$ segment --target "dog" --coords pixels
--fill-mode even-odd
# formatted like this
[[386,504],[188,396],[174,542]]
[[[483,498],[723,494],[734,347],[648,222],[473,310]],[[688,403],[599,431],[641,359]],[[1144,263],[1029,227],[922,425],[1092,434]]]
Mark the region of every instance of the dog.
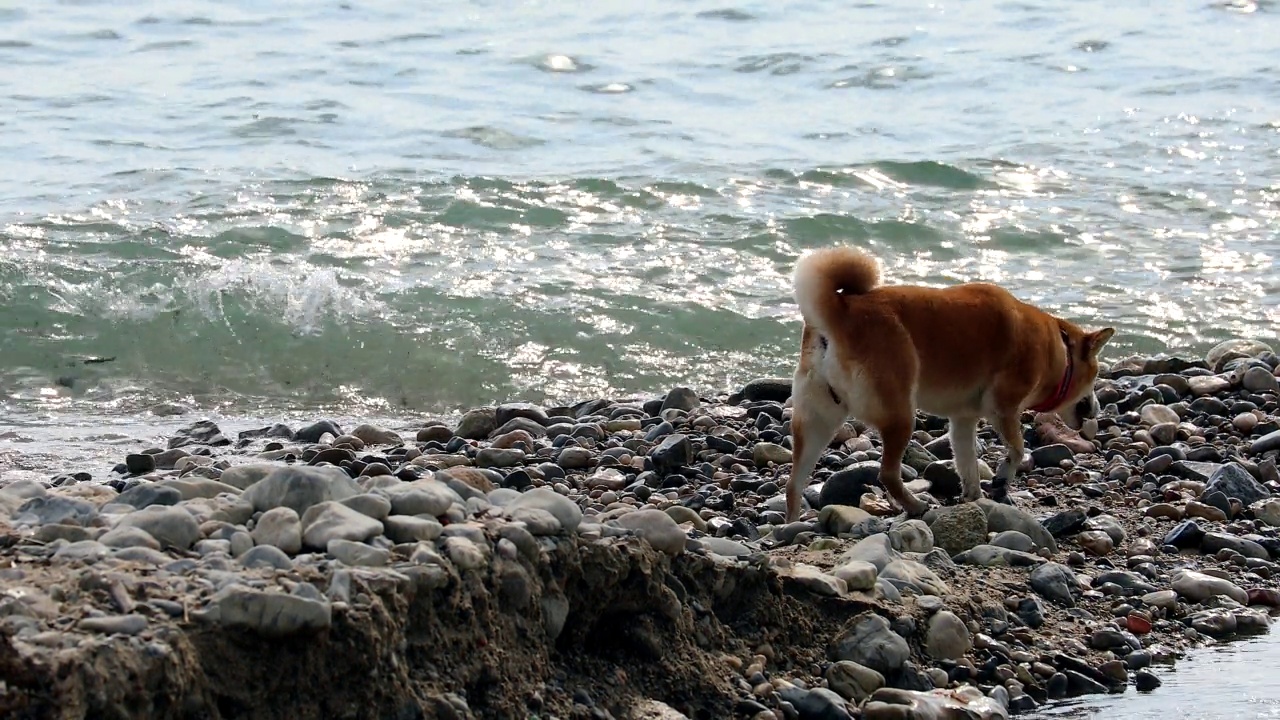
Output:
[[947,418],[956,469],[962,480],[962,502],[976,501],[982,496],[977,457],[977,427],[986,418],[997,430],[1007,451],[992,480],[992,496],[1002,501],[1024,457],[1021,411],[1054,412],[1073,430],[1098,414],[1098,402],[1093,389],[1098,370],[1098,354],[1116,331],[1109,327],[1091,332],[1018,299],[996,284],[974,282],[943,288],[882,284],[876,259],[850,246],[811,251],[799,258],[793,273],[793,293],[803,319],[799,358],[793,379],[791,424],[793,461],[786,499],[788,523],[800,518],[803,492],[817,463],[841,424],[854,417],[877,429],[883,442],[879,482],[910,518],[922,515],[929,506],[902,484],[901,463],[914,429],[916,410]]

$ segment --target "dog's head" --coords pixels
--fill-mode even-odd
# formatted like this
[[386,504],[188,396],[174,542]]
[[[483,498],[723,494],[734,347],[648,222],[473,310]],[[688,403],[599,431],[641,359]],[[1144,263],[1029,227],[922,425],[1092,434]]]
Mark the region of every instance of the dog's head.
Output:
[[1072,429],[1079,430],[1086,420],[1097,417],[1100,411],[1099,405],[1094,389],[1096,379],[1099,371],[1098,354],[1108,341],[1113,337],[1115,330],[1109,327],[1089,333],[1073,327],[1067,330],[1068,350],[1072,355],[1074,366],[1072,385],[1062,405],[1055,409],[1064,422]]

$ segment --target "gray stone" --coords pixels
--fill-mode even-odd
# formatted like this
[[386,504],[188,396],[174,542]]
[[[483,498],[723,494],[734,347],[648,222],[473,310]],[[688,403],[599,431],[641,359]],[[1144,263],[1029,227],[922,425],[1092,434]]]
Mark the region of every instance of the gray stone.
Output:
[[1045,527],[1028,513],[1016,507],[995,502],[984,498],[975,502],[987,517],[987,532],[1002,532],[1008,530],[1014,530],[1022,532],[1032,539],[1038,548],[1046,548],[1052,553],[1057,553],[1057,544],[1053,537]]
[[226,469],[219,478],[220,482],[239,489],[244,490],[263,479],[272,472],[281,466],[262,462],[236,466]]
[[180,491],[174,488],[164,486],[151,483],[141,483],[125,491],[115,498],[113,502],[130,505],[139,509],[155,505],[176,505],[184,499]]
[[1245,591],[1228,580],[1189,570],[1182,570],[1174,574],[1171,587],[1180,596],[1194,602],[1202,602],[1218,595],[1225,595],[1243,605],[1248,604],[1248,595]]
[[320,503],[341,500],[360,494],[362,489],[342,469],[331,466],[282,466],[275,469],[265,477],[245,490],[241,497],[258,511],[264,511],[278,507],[289,507],[302,516],[309,508]]
[[1088,519],[1085,524],[1085,529],[1092,531],[1101,531],[1106,533],[1110,538],[1114,545],[1118,546],[1124,542],[1126,538],[1126,532],[1118,519],[1111,515],[1105,514],[1101,514]]
[[875,691],[862,707],[862,720],[950,720],[963,718],[967,720],[1008,720],[1008,710],[1001,702],[993,698],[984,696],[980,690],[971,686],[962,686],[955,690],[920,691],[886,687]]
[[672,434],[663,439],[661,443],[650,452],[649,457],[656,472],[663,477],[676,471],[692,462],[692,446],[687,435],[681,434]]
[[1037,555],[997,546],[986,544],[982,544],[956,555],[953,559],[955,563],[965,565],[974,565],[984,567],[1026,567],[1033,566],[1043,563],[1044,559]]
[[842,660],[831,664],[826,673],[826,678],[828,686],[844,698],[855,703],[860,703],[877,690],[885,685],[885,678],[881,673],[858,663],[846,660]]
[[909,589],[918,595],[924,595],[945,596],[949,591],[947,586],[932,570],[920,563],[902,558],[888,563],[879,574],[879,579],[889,582],[900,591]]
[[933,535],[929,527],[920,519],[910,519],[892,526],[888,533],[892,545],[895,550],[902,552],[909,552],[926,553],[933,549],[934,543]]
[[466,537],[458,536],[444,537],[444,548],[448,555],[450,560],[455,566],[464,571],[482,569],[487,563],[487,555],[484,548]]
[[117,528],[137,528],[146,532],[158,542],[162,549],[175,548],[182,550],[190,549],[195,542],[201,538],[199,526],[193,516],[182,507],[164,506],[151,506],[136,511],[125,516],[117,523]]
[[1059,467],[1063,461],[1074,459],[1074,453],[1068,446],[1058,443],[1035,448],[1031,453],[1032,459],[1037,468]]
[[495,408],[480,408],[468,411],[461,418],[457,427],[454,432],[457,436],[472,440],[483,440],[496,430],[498,426]]
[[512,520],[523,524],[530,533],[536,536],[555,536],[563,533],[563,527],[557,518],[548,511],[537,507],[518,507],[513,510],[509,510],[508,515]]
[[398,434],[388,429],[366,423],[358,426],[351,430],[349,434],[359,439],[368,445],[397,445],[403,442]]
[[858,507],[862,495],[879,483],[880,463],[873,461],[866,461],[853,464],[831,475],[822,485],[818,495],[817,504],[820,509],[830,505],[840,505],[852,507]]
[[326,629],[332,625],[332,607],[327,601],[317,600],[276,592],[265,592],[232,585],[216,593],[210,607],[216,608],[216,620],[223,626],[246,629],[268,637],[281,637],[301,632]]
[[777,464],[786,464],[792,462],[792,455],[791,451],[775,443],[761,442],[755,445],[752,450],[754,464],[760,467],[767,467],[770,463]]
[[392,507],[390,500],[384,494],[370,493],[364,493],[340,500],[342,504],[367,516],[380,521],[385,519],[390,514]]
[[520,466],[525,458],[525,452],[517,448],[498,448],[488,447],[480,450],[476,457],[476,466],[483,468],[506,468]]
[[145,616],[138,614],[128,614],[124,615],[92,617],[83,618],[76,624],[77,628],[84,631],[104,634],[137,635],[147,628],[149,622]]
[[247,551],[238,558],[241,564],[246,568],[273,568],[283,570],[291,570],[294,565],[287,554],[279,548],[271,545],[259,545]]
[[676,409],[686,411],[690,411],[696,408],[700,405],[700,400],[697,394],[691,389],[687,387],[676,387],[668,392],[660,408],[660,412],[670,409]]
[[1219,491],[1230,497],[1238,498],[1243,504],[1247,506],[1264,499],[1271,497],[1270,491],[1255,479],[1244,467],[1237,463],[1228,463],[1214,471],[1210,477],[1205,487],[1205,494]]
[[1035,550],[1035,543],[1025,534],[1015,530],[1009,530],[997,534],[990,544],[994,546],[1027,553],[1033,553]]
[[12,514],[13,521],[18,524],[72,524],[84,527],[89,526],[99,513],[93,504],[83,500],[55,495],[42,495],[27,499]]
[[860,508],[844,505],[826,505],[819,511],[818,523],[826,533],[837,536],[856,532],[857,528],[863,527],[874,519],[871,514]]
[[846,588],[850,591],[868,591],[875,587],[878,573],[876,566],[868,562],[857,560],[841,564],[833,570],[832,574],[846,583]]
[[1254,358],[1274,351],[1268,344],[1254,340],[1239,338],[1224,341],[1215,346],[1206,353],[1205,362],[1214,373],[1221,372],[1229,361],[1242,358]]
[[557,519],[564,530],[569,533],[575,533],[582,521],[583,514],[578,505],[568,498],[548,488],[535,488],[525,492],[518,498],[508,503],[505,507],[509,513],[521,508],[535,508],[547,511]]
[[656,549],[669,555],[676,556],[686,551],[687,536],[671,517],[661,510],[650,509],[632,511],[612,520],[609,524],[634,531]]
[[65,544],[58,548],[54,553],[54,557],[65,562],[78,561],[89,563],[95,562],[106,556],[110,551],[108,547],[98,541],[86,539]]
[[389,539],[396,543],[409,543],[423,541],[429,542],[439,538],[443,531],[443,526],[434,519],[412,516],[393,515],[383,519],[384,533]]
[[1255,393],[1265,392],[1270,393],[1275,393],[1280,390],[1280,384],[1274,374],[1267,368],[1255,366],[1247,369],[1241,377],[1241,384],[1245,389]]
[[929,621],[925,644],[926,652],[932,657],[939,660],[959,660],[972,649],[972,640],[968,629],[963,621],[950,611],[943,610],[934,614]]
[[1068,607],[1075,607],[1075,599],[1080,590],[1074,574],[1069,568],[1054,562],[1046,562],[1035,568],[1029,576],[1029,585],[1036,593],[1053,603]]
[[974,503],[963,503],[952,507],[939,509],[929,524],[936,545],[944,549],[953,556],[985,542],[987,538],[987,520],[986,513]]
[[375,547],[359,542],[336,538],[329,541],[326,548],[328,556],[348,566],[361,566],[376,567],[388,564],[390,557],[390,550]]
[[307,547],[324,550],[332,540],[337,539],[356,541],[363,541],[382,533],[383,527],[382,523],[336,502],[328,501],[311,506],[301,518],[303,545]]
[[910,656],[909,646],[905,640],[891,629],[890,623],[883,617],[872,612],[864,612],[855,618],[845,632],[835,642],[833,647],[835,659],[854,662],[888,676],[896,675]]
[[255,544],[273,546],[290,555],[300,552],[302,545],[302,526],[300,517],[293,509],[286,507],[279,507],[267,511],[260,516],[251,534]]
[[724,557],[737,558],[747,557],[755,552],[748,546],[730,539],[711,536],[699,537],[697,541],[707,552]]
[[99,542],[110,548],[145,547],[159,551],[161,547],[158,541],[145,531],[136,527],[116,527],[106,532],[99,538]]
[[1250,446],[1249,451],[1251,455],[1259,455],[1274,450],[1280,449],[1280,430],[1275,430],[1253,441]]
[[455,504],[461,505],[465,503],[459,494],[446,484],[434,479],[426,479],[382,488],[378,490],[387,494],[391,502],[393,515],[420,515],[441,518],[447,514],[451,506]]
[[1248,558],[1253,558],[1263,560],[1270,560],[1270,554],[1262,545],[1254,541],[1228,534],[1216,532],[1206,532],[1201,540],[1200,549],[1203,554],[1215,554],[1223,548],[1228,548]]
[[860,540],[839,559],[842,564],[857,561],[863,561],[868,562],[876,567],[878,572],[883,570],[887,565],[899,556],[897,552],[893,550],[891,542],[886,533],[879,533]]
[[237,496],[241,493],[240,489],[216,479],[188,476],[181,478],[169,478],[158,482],[157,485],[172,488],[179,492],[183,501],[201,498],[213,498],[225,493]]

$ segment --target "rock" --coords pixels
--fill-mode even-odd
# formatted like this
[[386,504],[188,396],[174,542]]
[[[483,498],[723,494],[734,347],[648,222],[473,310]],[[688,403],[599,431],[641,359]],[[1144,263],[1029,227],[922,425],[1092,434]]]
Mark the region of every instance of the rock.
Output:
[[900,558],[889,563],[882,569],[879,575],[879,579],[890,583],[901,592],[908,589],[918,595],[945,596],[949,591],[948,587],[934,572],[924,565],[904,558]]
[[280,548],[270,545],[257,545],[239,556],[239,561],[246,569],[263,568],[272,568],[282,570],[289,570],[293,568],[293,564],[288,555]]
[[1266,549],[1258,543],[1247,539],[1219,532],[1206,532],[1201,540],[1200,549],[1203,554],[1215,554],[1224,548],[1228,548],[1235,552],[1248,558],[1255,558],[1261,560],[1269,560],[1270,556]]
[[480,450],[476,456],[476,463],[479,468],[503,468],[514,467],[522,464],[526,455],[524,451],[516,448],[505,449],[501,448],[488,447]]
[[117,524],[117,528],[136,528],[144,531],[153,537],[160,545],[162,549],[173,548],[188,550],[201,536],[199,526],[191,514],[181,507],[163,506],[150,506],[124,516]]
[[929,524],[935,545],[944,549],[951,555],[955,555],[985,542],[987,538],[987,516],[975,503],[963,503],[952,507],[940,509]]
[[272,472],[280,467],[279,465],[262,463],[234,466],[224,470],[218,480],[225,484],[243,490],[260,481]]
[[255,511],[264,511],[277,507],[289,507],[300,515],[313,505],[324,502],[341,500],[362,493],[360,488],[341,468],[317,466],[282,466],[276,468],[268,475],[245,490],[240,498],[252,505]]
[[326,550],[331,540],[340,539],[355,541],[363,541],[381,534],[384,528],[382,523],[337,502],[327,501],[309,507],[301,518],[303,546],[320,550]]
[[833,654],[836,659],[854,662],[887,676],[892,676],[899,672],[910,656],[909,648],[905,640],[891,629],[889,622],[883,617],[872,612],[864,612],[855,618],[833,645]]
[[697,394],[691,389],[687,387],[676,387],[668,392],[660,408],[660,412],[672,409],[682,410],[687,412],[697,408],[700,404],[700,400]]
[[1074,452],[1064,444],[1053,444],[1036,448],[1031,451],[1032,460],[1037,468],[1059,467],[1063,461],[1074,459]]
[[1119,545],[1126,540],[1127,534],[1119,520],[1114,516],[1107,514],[1103,514],[1092,517],[1085,523],[1085,529],[1092,531],[1101,531],[1106,533],[1115,545]]
[[669,555],[675,556],[684,552],[687,542],[687,536],[671,517],[661,510],[650,509],[632,511],[612,520],[609,524],[634,531],[656,549]]
[[1158,677],[1149,671],[1144,669],[1137,672],[1134,677],[1136,690],[1140,692],[1150,692],[1160,687],[1162,684]]
[[459,466],[454,466],[436,473],[435,479],[446,484],[462,497],[470,490],[486,494],[493,491],[503,479],[501,475],[493,470]]
[[1171,609],[1177,606],[1177,593],[1172,590],[1162,590],[1143,595],[1141,599],[1143,603],[1155,607],[1166,609]]
[[188,476],[183,478],[169,478],[156,483],[160,486],[171,488],[178,491],[183,501],[199,499],[211,499],[223,494],[239,496],[241,492],[238,488],[214,479]]
[[429,542],[436,540],[443,533],[443,526],[435,520],[414,516],[392,515],[382,520],[385,534],[389,539],[396,543],[410,543],[422,541]]
[[1233,497],[1238,499],[1247,506],[1270,497],[1271,493],[1265,486],[1260,483],[1241,465],[1233,462],[1224,465],[1217,469],[1210,477],[1205,487],[1205,494],[1217,491],[1222,492],[1229,497]]
[[126,456],[125,461],[126,468],[129,473],[135,475],[143,475],[152,472],[156,469],[156,464],[154,455],[145,453],[131,453]]
[[97,508],[91,503],[80,499],[55,495],[43,495],[26,499],[11,515],[14,524],[30,524],[34,525],[55,524],[69,524],[85,527],[89,526],[98,516]]
[[792,462],[792,455],[791,451],[777,444],[766,442],[760,442],[755,445],[753,449],[753,460],[758,467],[767,467],[770,463],[782,465]]
[[336,438],[343,434],[341,429],[337,424],[330,420],[321,420],[299,429],[293,436],[294,441],[306,443],[319,443],[326,434]]
[[1042,524],[1054,537],[1075,534],[1084,529],[1089,518],[1083,509],[1074,508],[1062,511],[1044,520]]
[[1046,548],[1052,553],[1057,553],[1057,544],[1053,537],[1044,526],[1028,513],[1016,507],[999,503],[984,498],[975,502],[987,517],[987,532],[1002,532],[1008,530],[1016,530],[1024,533],[1033,540],[1038,548]]
[[[534,508],[546,511],[556,518],[565,532],[575,533],[582,521],[583,515],[582,511],[572,500],[559,494],[548,488],[535,488],[525,492],[518,498],[508,503],[506,507],[509,512],[514,512],[521,508]],[[685,533],[681,532],[682,538]]]
[[208,420],[203,420],[195,423],[190,426],[177,430],[174,435],[169,441],[168,446],[171,449],[183,447],[190,445],[203,445],[216,446],[229,445],[231,441],[224,437],[216,424]]
[[1188,383],[1190,391],[1193,396],[1200,397],[1213,395],[1228,390],[1231,384],[1228,379],[1218,376],[1196,376],[1188,378]]
[[391,508],[391,502],[385,495],[370,493],[365,493],[340,500],[341,504],[377,520],[382,520],[390,514]]
[[496,427],[503,426],[518,418],[529,420],[541,426],[546,426],[550,424],[550,419],[546,410],[537,405],[521,402],[500,404],[494,411],[494,421]]
[[360,566],[375,567],[387,565],[390,558],[390,550],[374,547],[361,542],[357,542],[335,538],[329,541],[327,545],[327,552],[328,556],[346,565],[354,567]]
[[862,496],[870,487],[878,485],[880,466],[878,462],[869,461],[856,463],[831,475],[823,484],[818,499],[819,509],[830,505],[838,505],[857,507]]
[[382,487],[380,491],[387,494],[392,506],[391,515],[424,515],[432,517],[444,517],[454,504],[461,505],[465,504],[461,497],[445,483],[432,478]]
[[1162,544],[1177,547],[1181,549],[1192,548],[1198,548],[1205,533],[1194,520],[1186,520],[1181,522],[1168,532],[1163,539]]
[[161,548],[160,543],[147,532],[137,527],[116,527],[100,536],[99,541],[108,548],[119,548],[144,547],[159,551]]
[[1172,423],[1176,426],[1181,420],[1177,412],[1167,406],[1158,404],[1149,404],[1142,407],[1138,412],[1143,423],[1149,426]]
[[757,402],[771,401],[776,402],[784,402],[792,395],[792,378],[761,378],[749,382],[742,388],[741,395],[746,401]]
[[1080,591],[1073,572],[1069,568],[1054,562],[1046,562],[1035,568],[1030,574],[1028,582],[1031,588],[1038,594],[1053,603],[1067,607],[1075,607],[1075,598]]
[[826,688],[818,687],[811,690],[794,685],[788,684],[776,690],[780,699],[791,706],[799,720],[850,720],[852,717],[844,707],[845,701],[835,692]]
[[84,631],[104,634],[137,635],[147,628],[149,622],[145,616],[138,614],[121,615],[83,618],[76,624],[77,628]]
[[650,452],[649,457],[655,470],[661,478],[673,473],[692,462],[692,446],[687,435],[681,434],[672,434],[663,439],[661,443]]
[[890,562],[900,556],[892,548],[891,542],[886,533],[878,533],[862,539],[840,557],[841,564],[856,561],[865,561],[875,566],[878,572],[883,570]]
[[894,549],[900,552],[908,552],[927,553],[933,549],[934,543],[932,532],[922,520],[910,519],[893,526],[889,531],[889,538]]
[[228,627],[246,629],[267,637],[281,637],[305,631],[324,630],[332,625],[332,607],[327,601],[311,599],[277,592],[266,592],[233,585],[218,592],[211,601],[211,607],[217,609],[216,619],[219,624]]
[[1008,720],[1009,715],[1005,707],[994,699],[984,696],[980,690],[972,686],[963,686],[955,690],[938,689],[926,692],[893,688],[881,688],[873,693],[862,707],[862,720],[947,720],[963,718],[967,720]]
[[1274,450],[1280,449],[1280,430],[1275,430],[1253,441],[1250,446],[1249,451],[1250,455],[1259,455]]
[[1269,345],[1260,341],[1245,339],[1231,339],[1220,343],[1209,350],[1205,357],[1205,362],[1214,373],[1222,372],[1225,368],[1226,364],[1232,360],[1244,358],[1254,358],[1273,351]]
[[1254,366],[1247,369],[1241,377],[1241,384],[1246,390],[1256,393],[1275,393],[1280,392],[1280,383],[1271,371],[1263,367]]
[[819,513],[818,520],[819,526],[830,535],[838,536],[855,532],[859,528],[870,528],[874,522],[874,517],[864,510],[860,508],[843,505],[825,505]]
[[251,533],[252,538],[257,545],[273,546],[290,555],[294,555],[301,551],[302,543],[302,526],[300,516],[290,507],[278,507],[264,512],[259,518]]
[[695,529],[701,532],[705,532],[707,528],[707,524],[697,512],[690,508],[680,505],[674,505],[666,508],[665,511],[677,524],[689,523]]
[[566,446],[558,453],[556,462],[560,467],[571,470],[576,470],[587,469],[591,467],[595,464],[595,457],[593,452],[586,448],[574,446]]
[[1035,629],[1043,626],[1045,619],[1045,608],[1038,598],[1034,597],[1030,597],[1019,600],[1016,610],[1017,616],[1029,627]]
[[963,491],[963,480],[955,469],[953,460],[933,461],[925,466],[921,476],[930,484],[930,492],[936,497],[960,497]]
[[845,582],[848,591],[868,591],[875,587],[878,573],[876,566],[868,562],[855,560],[841,565],[833,570],[832,574]]
[[366,423],[357,426],[349,433],[368,445],[400,445],[403,441],[397,433],[382,427]]
[[989,543],[994,546],[1026,553],[1034,553],[1035,549],[1035,544],[1028,536],[1023,533],[1016,531],[1005,531],[1000,533]]
[[949,611],[943,610],[934,614],[929,621],[925,644],[926,652],[936,660],[959,660],[972,649],[972,642],[969,631],[964,622]]
[[1171,588],[1181,596],[1193,602],[1202,602],[1216,595],[1225,595],[1243,605],[1248,604],[1248,595],[1244,590],[1227,580],[1190,570],[1181,570],[1174,574]]
[[498,427],[495,408],[480,408],[468,411],[461,418],[454,434],[465,439],[476,440],[481,440],[490,436]]
[[1077,543],[1086,551],[1095,556],[1105,556],[1111,553],[1114,548],[1114,542],[1111,537],[1105,532],[1098,530],[1093,530],[1080,533],[1076,538]]
[[858,663],[846,660],[842,660],[831,664],[826,673],[827,686],[844,698],[855,703],[860,703],[885,684],[885,678],[881,673]]
[[789,578],[801,586],[816,594],[831,597],[839,597],[845,595],[848,590],[846,583],[835,576],[824,572],[817,567],[803,563],[793,563],[790,567],[778,570],[780,575]]
[[1268,526],[1275,527],[1280,527],[1280,498],[1269,498],[1250,504],[1249,509],[1256,519]]
[[[1228,518],[1226,512],[1221,508],[1216,506],[1189,500],[1184,509],[1185,517],[1206,519],[1212,522],[1226,522]],[[1226,496],[1222,492],[1207,493],[1207,495],[1226,500]]]
[[480,570],[487,565],[487,556],[486,549],[465,537],[457,536],[445,537],[444,546],[451,562],[461,570],[466,571]]
[[1033,566],[1043,563],[1044,559],[1037,555],[986,544],[982,544],[956,555],[953,560],[957,564],[990,567],[1008,566],[1013,567],[1024,567]]

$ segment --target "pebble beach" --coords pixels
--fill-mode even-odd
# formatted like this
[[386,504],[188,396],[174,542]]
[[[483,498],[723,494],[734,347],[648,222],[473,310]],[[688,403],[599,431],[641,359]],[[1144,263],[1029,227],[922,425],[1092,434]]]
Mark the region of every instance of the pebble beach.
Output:
[[[1099,693],[1160,692],[1161,676],[1187,652],[1268,631],[1280,597],[1279,359],[1265,343],[1233,339],[1198,357],[1127,357],[1104,366],[1095,389],[1104,411],[1077,434],[1050,414],[1024,416],[1029,453],[1007,503],[961,503],[944,420],[920,415],[904,471],[933,508],[919,520],[898,514],[876,482],[880,444],[875,432],[852,420],[833,440],[805,494],[806,511],[799,522],[785,524],[783,491],[790,467],[789,380],[757,378],[730,395],[706,395],[684,386],[642,397],[592,399],[556,408],[517,402],[467,410],[455,423],[419,419],[396,426],[313,424],[237,428],[195,418],[164,445],[125,455],[110,476],[3,471],[0,483],[0,715],[16,718],[129,717],[506,718],[996,719],[1027,713],[1059,699]],[[1003,451],[989,428],[980,433],[986,474]]]

